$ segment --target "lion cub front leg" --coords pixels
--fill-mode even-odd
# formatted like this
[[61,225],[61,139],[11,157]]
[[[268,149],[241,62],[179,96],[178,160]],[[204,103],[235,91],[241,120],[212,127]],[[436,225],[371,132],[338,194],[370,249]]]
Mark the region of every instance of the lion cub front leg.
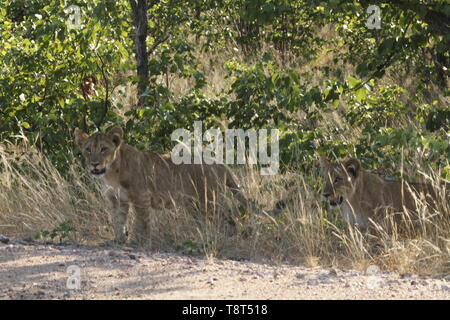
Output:
[[149,215],[150,209],[149,207],[137,204],[134,204],[135,216],[134,226],[133,231],[136,243],[140,245],[148,244],[148,241],[150,237],[149,230],[150,232],[149,223]]
[[126,226],[129,209],[129,204],[127,201],[123,201],[115,194],[111,192],[107,196],[108,202],[110,206],[111,210],[111,214],[114,232],[115,234],[115,241],[118,243],[125,243],[127,239],[127,233]]

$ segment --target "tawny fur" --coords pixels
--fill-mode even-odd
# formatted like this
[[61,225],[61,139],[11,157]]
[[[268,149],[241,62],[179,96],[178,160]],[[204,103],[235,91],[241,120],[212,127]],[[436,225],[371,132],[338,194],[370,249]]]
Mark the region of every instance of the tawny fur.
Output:
[[149,236],[148,223],[155,210],[168,209],[173,209],[175,205],[187,207],[193,210],[198,210],[206,214],[211,208],[211,202],[217,202],[219,196],[223,195],[226,187],[232,190],[235,198],[252,211],[259,214],[276,214],[282,211],[281,207],[267,213],[245,198],[230,172],[224,165],[216,164],[211,165],[191,164],[185,164],[175,165],[171,160],[170,155],[164,155],[149,151],[141,151],[123,142],[123,130],[119,127],[114,127],[105,134],[99,132],[89,136],[79,129],[75,129],[75,139],[85,158],[88,168],[94,176],[102,180],[106,190],[105,194],[111,208],[116,241],[121,242],[126,241],[125,226],[130,205],[132,205],[136,214],[134,229],[134,235],[139,242]]
[[420,208],[426,207],[431,210],[437,210],[438,204],[436,192],[431,184],[423,183],[408,183],[405,181],[393,181],[382,178],[361,168],[359,161],[353,158],[347,160],[342,163],[331,163],[322,158],[321,165],[324,176],[324,184],[323,195],[332,207],[340,207],[344,218],[349,224],[358,226],[362,229],[368,229],[371,225],[370,220],[378,223],[384,219],[390,214],[395,222],[400,224],[406,220],[417,219],[417,214]]

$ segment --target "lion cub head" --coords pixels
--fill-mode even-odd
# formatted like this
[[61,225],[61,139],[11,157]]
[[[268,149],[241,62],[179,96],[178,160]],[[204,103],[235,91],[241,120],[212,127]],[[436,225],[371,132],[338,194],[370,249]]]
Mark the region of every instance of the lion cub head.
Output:
[[114,127],[105,134],[98,132],[90,136],[85,133],[78,128],[76,128],[74,133],[75,137],[75,141],[79,146],[86,161],[86,164],[90,172],[94,177],[99,178],[105,175],[110,168],[117,156],[117,152],[122,144],[123,136],[123,130],[119,127]]
[[330,206],[335,208],[340,206],[343,202],[354,194],[358,179],[360,176],[361,166],[358,160],[353,158],[347,160],[343,162],[332,163],[321,157],[321,165],[324,178],[324,185],[323,196],[329,204]]

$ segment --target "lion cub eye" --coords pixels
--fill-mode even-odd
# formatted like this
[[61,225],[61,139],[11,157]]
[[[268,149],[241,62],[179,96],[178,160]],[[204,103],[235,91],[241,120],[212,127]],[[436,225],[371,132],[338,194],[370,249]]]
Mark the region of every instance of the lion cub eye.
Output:
[[342,180],[340,177],[337,177],[335,178],[333,183],[335,184]]
[[91,153],[91,149],[90,148],[86,148],[85,151],[86,153],[90,154]]
[[101,153],[104,153],[109,150],[108,149],[107,147],[102,147],[101,149]]

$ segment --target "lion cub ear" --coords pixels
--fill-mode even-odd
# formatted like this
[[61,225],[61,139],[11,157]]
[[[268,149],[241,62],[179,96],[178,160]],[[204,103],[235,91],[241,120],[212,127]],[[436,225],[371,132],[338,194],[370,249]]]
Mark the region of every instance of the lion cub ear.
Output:
[[359,175],[361,167],[360,162],[355,158],[351,158],[347,160],[346,160],[343,165],[346,171],[352,175],[355,178]]
[[106,133],[106,136],[110,137],[115,145],[116,145],[116,147],[120,146],[121,142],[122,144],[123,136],[123,129],[120,127],[117,126],[112,128]]
[[76,144],[80,147],[88,140],[89,136],[80,129],[77,126],[74,131],[75,140]]

